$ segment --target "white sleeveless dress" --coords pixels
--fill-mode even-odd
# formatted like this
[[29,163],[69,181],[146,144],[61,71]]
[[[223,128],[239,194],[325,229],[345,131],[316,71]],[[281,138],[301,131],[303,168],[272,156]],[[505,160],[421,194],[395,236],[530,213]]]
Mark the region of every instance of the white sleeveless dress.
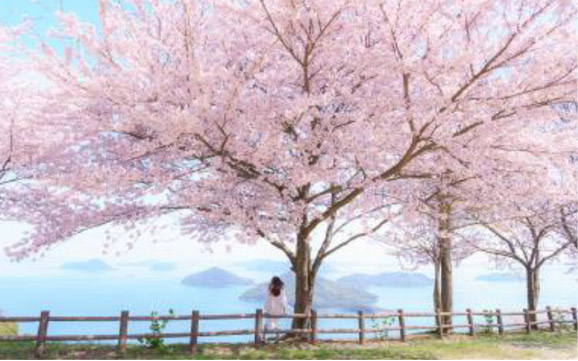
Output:
[[[278,296],[274,296],[268,289],[266,299],[264,310],[266,314],[267,313],[273,315],[285,315],[287,308],[287,299],[284,290],[281,290],[281,292]],[[278,328],[278,319],[274,318],[268,318],[265,326],[267,330],[273,330]]]

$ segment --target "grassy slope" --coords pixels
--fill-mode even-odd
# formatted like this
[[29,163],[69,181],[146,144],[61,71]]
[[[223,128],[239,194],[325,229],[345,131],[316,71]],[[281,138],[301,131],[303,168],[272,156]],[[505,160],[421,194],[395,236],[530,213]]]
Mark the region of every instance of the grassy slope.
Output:
[[[574,359],[578,357],[576,348],[577,342],[575,332],[557,333],[540,332],[531,335],[519,334],[511,334],[501,338],[493,335],[480,336],[474,340],[466,336],[455,336],[450,339],[440,340],[433,338],[412,340],[406,343],[392,342],[370,343],[364,347],[351,343],[322,343],[316,346],[305,344],[285,345],[281,346],[267,345],[261,351],[245,345],[229,346],[206,345],[201,347],[200,354],[196,355],[196,359]],[[48,344],[46,358],[54,359],[112,359],[118,357],[113,346],[81,345]],[[130,346],[125,358],[130,359],[187,359],[192,357],[185,352],[186,346],[177,344],[167,352],[157,352],[136,346]],[[33,343],[20,342],[18,343],[0,343],[0,359],[26,359],[33,358]]]

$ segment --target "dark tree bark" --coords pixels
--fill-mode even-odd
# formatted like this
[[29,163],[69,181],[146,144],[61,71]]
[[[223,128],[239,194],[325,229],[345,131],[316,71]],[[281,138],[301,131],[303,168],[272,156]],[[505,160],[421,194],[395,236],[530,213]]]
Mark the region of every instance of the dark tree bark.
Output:
[[[311,258],[311,249],[308,240],[304,234],[300,233],[298,237],[297,244],[295,261],[293,269],[295,274],[295,296],[294,313],[298,314],[310,314],[312,307],[313,296],[315,277],[312,267]],[[292,328],[298,329],[306,327],[308,323],[307,319],[301,318],[295,318],[292,324]]]
[[[441,310],[441,295],[440,291],[441,289],[440,282],[441,274],[439,258],[434,261],[434,263],[435,270],[434,275],[433,301],[434,309],[435,310]],[[440,327],[439,318],[435,317],[436,325],[436,326]]]
[[[537,322],[537,316],[535,312],[537,308],[540,292],[539,272],[539,268],[526,267],[527,293],[527,308],[530,312],[529,319],[530,317],[530,322],[534,323]],[[532,329],[538,329],[538,324],[532,324]]]
[[[452,270],[451,247],[451,239],[449,238],[442,244],[441,275],[441,300],[440,300],[442,312],[446,312],[451,313],[453,310],[453,279]],[[442,317],[444,325],[452,325],[452,315],[447,315]],[[451,333],[451,329],[447,328],[444,332]]]
[[[442,200],[440,204],[439,232],[440,262],[440,270],[441,274],[440,285],[440,301],[441,311],[451,313],[453,310],[453,282],[452,251],[452,243],[450,229],[451,225],[450,220],[451,208],[451,204]],[[444,325],[452,325],[452,319],[451,315],[446,315],[441,318]],[[446,333],[451,333],[451,328],[447,328],[443,331]]]

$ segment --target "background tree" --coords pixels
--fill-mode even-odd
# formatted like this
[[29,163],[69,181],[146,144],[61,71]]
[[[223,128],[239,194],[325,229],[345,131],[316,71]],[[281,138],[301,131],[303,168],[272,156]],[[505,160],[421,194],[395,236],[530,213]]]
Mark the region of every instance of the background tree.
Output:
[[559,214],[560,218],[559,223],[560,228],[559,229],[560,234],[569,242],[574,246],[574,251],[578,250],[578,239],[577,234],[578,219],[577,215],[578,211],[578,206],[575,201],[574,202],[561,206],[559,210]]
[[[493,153],[484,162],[484,167],[472,167],[472,161],[468,158],[452,156],[454,163],[442,173],[425,176],[415,182],[406,182],[400,185],[407,195],[404,204],[405,215],[418,213],[418,217],[407,217],[407,221],[397,223],[397,235],[402,234],[404,242],[397,237],[385,241],[397,249],[397,256],[404,260],[413,260],[417,264],[431,263],[435,264],[434,306],[444,312],[452,312],[452,267],[454,255],[460,261],[475,251],[475,245],[483,242],[484,235],[477,231],[480,222],[470,214],[482,213],[491,214],[493,222],[500,222],[500,216],[506,221],[521,217],[519,207],[508,208],[508,202],[534,203],[563,202],[577,197],[571,181],[576,175],[573,165],[568,162],[568,157],[575,152],[575,146],[567,141],[576,135],[576,127],[561,126],[559,119],[554,118],[535,125],[533,130],[527,127],[528,136],[534,133],[535,143],[522,145],[509,139],[502,143],[496,142],[492,144]],[[445,325],[451,324],[451,316],[441,318]],[[565,214],[571,215],[572,211],[567,207]],[[558,230],[565,233],[563,227]],[[453,244],[457,240],[457,246]]]
[[[555,231],[559,224],[559,218],[558,208],[548,204],[534,208],[526,207],[522,208],[520,218],[493,224],[482,222],[482,226],[490,232],[493,238],[485,238],[483,242],[474,247],[490,255],[495,256],[498,262],[508,262],[521,265],[525,269],[527,289],[527,307],[530,312],[536,311],[540,294],[540,271],[545,264],[561,256],[565,250],[572,246],[571,242],[558,236]],[[538,316],[534,313],[530,313],[530,322],[536,322]],[[532,325],[537,329],[539,325]]]
[[[452,277],[451,270],[445,269],[446,283],[442,286],[442,247],[440,243],[451,237],[451,244],[446,244],[443,249],[446,253],[446,261],[452,262],[452,266],[459,263],[471,255],[475,251],[470,245],[473,240],[466,238],[472,235],[462,234],[462,230],[455,221],[446,231],[450,234],[440,238],[440,216],[439,209],[433,205],[427,205],[419,211],[422,216],[413,218],[412,222],[398,222],[394,219],[395,228],[383,238],[385,243],[394,250],[393,253],[400,261],[402,268],[424,266],[434,266],[434,281],[432,297],[432,305],[434,310],[440,310],[444,312],[452,312],[452,294],[451,281],[448,285],[447,279]],[[443,317],[442,321],[444,325],[451,324],[451,318]],[[449,311],[444,309],[444,305],[450,305]],[[449,218],[455,220],[455,216],[450,213]],[[448,246],[451,259],[447,259]],[[445,285],[445,291],[442,295],[442,289]]]

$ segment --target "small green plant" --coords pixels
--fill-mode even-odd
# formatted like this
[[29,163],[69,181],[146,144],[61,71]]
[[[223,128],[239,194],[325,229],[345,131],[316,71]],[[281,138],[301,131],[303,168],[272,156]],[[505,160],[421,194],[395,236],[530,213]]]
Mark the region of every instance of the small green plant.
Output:
[[571,328],[570,324],[567,323],[567,319],[566,315],[563,311],[562,309],[552,309],[552,318],[554,322],[555,328],[557,328],[558,332],[569,331]]
[[[153,317],[149,326],[149,331],[156,337],[148,336],[137,339],[140,343],[146,345],[147,348],[162,351],[168,351],[168,349],[164,341],[165,341],[161,336],[164,330],[168,324],[170,320],[162,320],[156,319],[160,314],[156,311],[151,312],[151,317]],[[173,309],[169,309],[169,316],[174,316],[175,314]]]
[[375,332],[377,338],[383,341],[387,339],[389,335],[389,330],[383,328],[386,328],[394,324],[395,318],[392,316],[387,316],[389,317],[379,318],[371,317],[372,328],[374,329],[378,329],[379,330]]
[[484,314],[485,326],[483,329],[483,333],[491,334],[493,331],[491,324],[494,324],[494,314],[489,310],[483,310]]

